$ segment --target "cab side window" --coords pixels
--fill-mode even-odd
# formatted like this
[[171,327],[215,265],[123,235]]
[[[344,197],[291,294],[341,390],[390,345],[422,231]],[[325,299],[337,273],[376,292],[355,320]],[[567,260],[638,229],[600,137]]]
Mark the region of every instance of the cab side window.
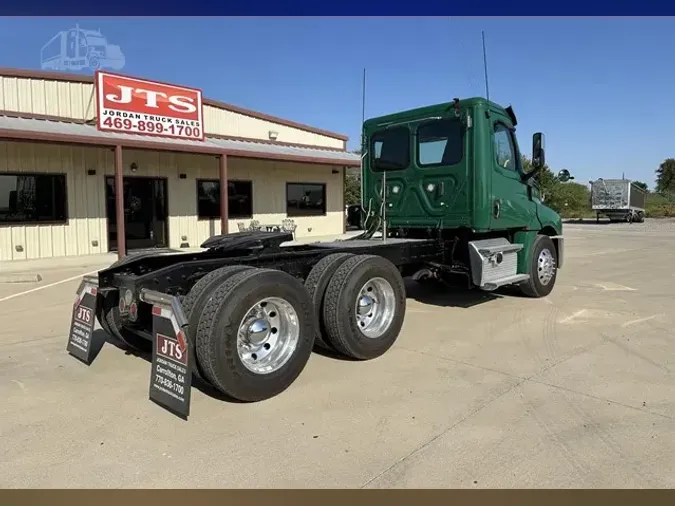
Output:
[[496,162],[500,167],[516,171],[516,160],[515,151],[510,130],[504,124],[496,123],[494,129],[494,150],[496,158]]

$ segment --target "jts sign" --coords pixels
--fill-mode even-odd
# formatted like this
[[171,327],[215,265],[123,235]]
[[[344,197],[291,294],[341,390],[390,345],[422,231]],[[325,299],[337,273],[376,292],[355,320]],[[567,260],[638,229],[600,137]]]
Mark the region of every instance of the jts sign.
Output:
[[97,125],[99,130],[170,137],[194,140],[204,140],[202,92],[200,90],[144,80],[98,71],[96,75],[97,99]]

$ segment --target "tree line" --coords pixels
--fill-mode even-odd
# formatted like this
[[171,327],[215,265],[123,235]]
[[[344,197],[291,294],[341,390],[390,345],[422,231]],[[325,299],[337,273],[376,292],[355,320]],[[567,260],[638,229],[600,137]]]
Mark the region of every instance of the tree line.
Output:
[[[554,171],[546,165],[534,178],[539,189],[540,196],[546,204],[565,218],[588,218],[595,217],[595,213],[591,210],[590,196],[590,185],[571,181],[563,183],[556,179]],[[675,158],[669,158],[663,161],[656,170],[656,186],[651,190],[646,183],[641,181],[632,181],[647,192],[646,207],[646,217],[675,217]],[[358,169],[349,170],[345,179],[345,205],[360,204],[360,174]],[[532,168],[531,161],[523,155],[522,165],[525,172],[529,172]]]

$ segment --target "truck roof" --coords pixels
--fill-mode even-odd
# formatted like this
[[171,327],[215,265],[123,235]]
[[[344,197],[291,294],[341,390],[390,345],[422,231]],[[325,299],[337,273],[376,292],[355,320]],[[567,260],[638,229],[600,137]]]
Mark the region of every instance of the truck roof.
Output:
[[[404,121],[408,119],[443,113],[454,106],[454,101],[442,103],[411,109],[376,117],[370,118],[364,122],[366,128],[383,123],[399,121]],[[472,97],[459,100],[460,108],[472,107],[479,104],[484,105],[489,104],[490,109],[506,114],[506,109],[497,103],[490,101],[483,97]]]

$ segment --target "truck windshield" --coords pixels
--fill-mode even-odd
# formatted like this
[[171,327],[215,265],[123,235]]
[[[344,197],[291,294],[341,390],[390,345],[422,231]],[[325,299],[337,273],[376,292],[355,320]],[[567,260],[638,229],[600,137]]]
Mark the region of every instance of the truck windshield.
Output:
[[407,126],[390,128],[376,132],[371,136],[370,151],[370,166],[372,170],[377,172],[391,170],[399,170],[407,168],[410,162],[410,132]]

